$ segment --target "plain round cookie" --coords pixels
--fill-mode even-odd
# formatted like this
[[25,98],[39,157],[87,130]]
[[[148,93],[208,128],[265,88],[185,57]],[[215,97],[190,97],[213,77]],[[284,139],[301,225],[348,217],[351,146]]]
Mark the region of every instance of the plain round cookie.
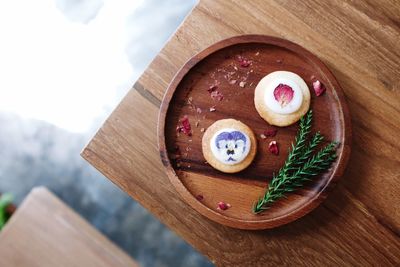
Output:
[[[284,71],[276,71],[267,75],[263,78],[259,82],[255,89],[254,101],[256,109],[260,116],[270,124],[273,125],[282,127],[290,125],[298,121],[302,116],[306,114],[309,109],[310,105],[310,92],[308,86],[300,76],[292,72]],[[303,100],[302,104],[299,109],[295,112],[290,114],[279,114],[274,112],[265,105],[264,101],[264,97],[265,89],[268,83],[272,82],[276,79],[280,78],[282,75],[296,82],[299,86],[303,94]]]
[[[233,119],[223,119],[215,122],[206,130],[203,136],[202,141],[202,149],[203,155],[206,160],[210,165],[216,169],[226,173],[235,173],[240,171],[246,168],[250,165],[254,158],[256,154],[257,150],[257,141],[255,136],[252,130],[248,126],[241,122],[237,120]],[[250,150],[248,154],[244,160],[236,164],[232,165],[228,165],[223,163],[216,159],[211,150],[210,146],[210,142],[214,134],[219,131],[226,128],[232,128],[242,132],[246,134],[249,138],[251,143]]]

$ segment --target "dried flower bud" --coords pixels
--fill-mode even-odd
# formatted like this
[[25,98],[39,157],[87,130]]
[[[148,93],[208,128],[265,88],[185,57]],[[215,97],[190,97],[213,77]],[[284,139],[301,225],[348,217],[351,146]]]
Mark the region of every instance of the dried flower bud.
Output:
[[222,210],[226,210],[231,207],[231,205],[227,203],[221,201],[217,203],[217,206],[218,204],[217,209]]
[[281,106],[282,107],[286,106],[286,105],[292,101],[294,94],[294,90],[289,86],[285,84],[279,84],[274,90],[274,96]]
[[313,81],[313,88],[316,95],[316,96],[320,96],[321,95],[325,92],[325,88],[322,83],[318,80],[317,79],[314,83]]
[[196,196],[196,198],[198,201],[202,201],[204,199],[203,195],[199,194]]
[[269,150],[272,154],[277,155],[279,154],[279,149],[276,141],[271,141],[269,144]]

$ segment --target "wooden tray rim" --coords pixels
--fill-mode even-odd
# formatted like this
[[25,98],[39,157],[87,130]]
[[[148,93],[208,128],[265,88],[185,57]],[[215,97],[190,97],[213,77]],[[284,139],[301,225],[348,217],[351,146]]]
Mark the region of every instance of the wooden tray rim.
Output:
[[[343,91],[335,77],[325,64],[316,56],[301,46],[288,40],[266,35],[248,34],[235,36],[219,41],[206,48],[189,59],[176,74],[170,83],[164,95],[159,112],[157,132],[158,138],[158,144],[161,160],[166,169],[167,176],[181,197],[194,209],[204,216],[214,221],[227,226],[240,229],[253,230],[259,230],[273,228],[289,223],[298,219],[309,213],[325,200],[329,192],[343,174],[349,159],[351,151],[352,128],[350,116],[345,97]],[[243,220],[227,216],[211,209],[196,199],[183,184],[177,175],[169,159],[165,139],[165,123],[170,101],[171,101],[176,90],[181,81],[192,68],[208,56],[220,50],[233,45],[246,43],[263,43],[282,47],[302,55],[318,66],[327,77],[332,84],[334,92],[338,98],[339,111],[339,115],[342,119],[342,123],[343,139],[340,141],[342,148],[335,165],[330,178],[321,189],[317,192],[315,196],[296,209],[284,215],[266,220]]]

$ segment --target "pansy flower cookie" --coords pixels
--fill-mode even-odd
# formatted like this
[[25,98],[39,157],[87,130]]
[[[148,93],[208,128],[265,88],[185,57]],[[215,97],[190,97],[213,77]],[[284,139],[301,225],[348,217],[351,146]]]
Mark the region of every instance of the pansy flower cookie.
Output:
[[208,163],[213,167],[223,172],[230,173],[238,172],[248,167],[254,158],[257,150],[257,143],[254,134],[250,128],[238,120],[230,119],[222,119],[224,120],[219,120],[214,123],[208,128],[203,136],[202,145],[203,154]]
[[308,87],[304,80],[298,75],[292,72],[286,71],[275,71],[262,78],[255,89],[254,101],[256,109],[262,118],[268,122],[269,124],[282,127],[290,125],[298,121],[309,110],[310,104],[310,92]]

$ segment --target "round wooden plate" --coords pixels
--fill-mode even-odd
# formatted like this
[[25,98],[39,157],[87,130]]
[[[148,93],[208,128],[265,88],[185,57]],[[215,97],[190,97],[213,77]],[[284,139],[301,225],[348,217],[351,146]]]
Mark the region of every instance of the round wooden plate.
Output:
[[[341,88],[333,75],[323,63],[314,55],[300,46],[284,39],[259,35],[243,35],[223,40],[209,47],[189,60],[176,75],[169,86],[162,102],[159,116],[158,131],[160,155],[170,181],[186,202],[203,215],[212,220],[231,227],[245,229],[263,229],[276,227],[298,219],[312,210],[326,198],[328,192],[342,175],[350,153],[351,131],[350,119],[345,99]],[[252,207],[256,200],[262,196],[273,173],[278,171],[287,158],[288,150],[298,130],[298,123],[284,128],[272,127],[259,116],[254,106],[253,100],[255,87],[262,77],[276,70],[287,70],[299,74],[309,86],[311,94],[311,107],[314,115],[312,132],[319,131],[326,137],[326,141],[336,140],[342,143],[337,151],[338,158],[329,171],[317,177],[300,189],[275,203],[269,210],[257,215],[252,213]],[[258,148],[256,158],[246,170],[235,174],[225,174],[214,169],[206,163],[201,150],[201,141],[204,130],[217,120],[226,118],[235,118],[247,124],[257,136]],[[182,133],[177,133],[177,127],[184,116],[188,116],[192,129],[192,135],[188,136]],[[312,87],[312,79],[318,79],[324,84],[327,90],[322,96],[316,97]],[[268,143],[275,139],[279,145],[280,151],[278,156],[272,155],[268,150]],[[223,94],[223,100],[211,96],[207,89],[216,84],[217,90]],[[277,128],[276,136],[263,139],[260,136],[265,130]],[[217,209],[217,203],[221,201],[231,204],[230,208],[224,211]],[[251,61],[250,65],[246,67],[240,64],[243,59]]]

